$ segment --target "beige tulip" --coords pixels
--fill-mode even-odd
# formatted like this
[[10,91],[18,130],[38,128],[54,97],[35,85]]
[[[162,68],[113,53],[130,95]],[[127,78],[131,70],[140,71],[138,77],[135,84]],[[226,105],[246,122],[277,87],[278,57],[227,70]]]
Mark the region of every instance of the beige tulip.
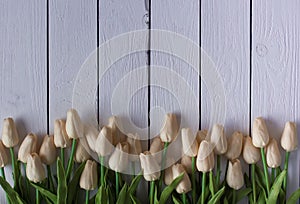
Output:
[[169,113],[165,115],[165,119],[160,135],[160,139],[161,137],[162,142],[172,142],[176,137],[178,133],[178,129],[179,129],[177,121],[176,116],[177,115]]
[[225,155],[228,159],[233,160],[239,158],[240,155],[242,151],[243,145],[243,136],[241,132],[235,131],[232,136],[228,138],[228,148],[226,153],[225,154]]
[[86,146],[83,146],[82,142],[80,140],[77,144],[76,151],[74,157],[75,162],[80,163],[84,162],[89,159],[90,159],[91,156],[90,155],[86,149]]
[[236,159],[232,161],[229,160],[229,163],[226,178],[227,184],[232,188],[236,190],[238,190],[242,188],[244,184],[244,181],[242,169],[240,162],[238,159]]
[[27,160],[26,175],[29,180],[35,183],[38,183],[43,181],[46,177],[46,173],[40,158],[37,153],[33,153],[29,155]]
[[176,189],[177,193],[182,194],[182,193],[186,193],[192,190],[191,186],[191,182],[187,173],[185,170],[185,169],[182,164],[175,164],[177,165],[173,165],[172,168],[173,179],[175,179],[183,173],[184,173],[183,179],[180,182],[177,186]]
[[119,127],[121,126],[120,122],[116,116],[112,116],[108,119],[108,123],[107,127],[111,128],[113,140],[113,145],[115,146],[119,143],[126,141],[126,137],[122,132]]
[[2,168],[8,164],[8,157],[6,149],[4,145],[3,144],[2,140],[0,140],[0,168]]
[[259,117],[255,119],[253,124],[252,139],[253,145],[256,147],[261,148],[266,147],[269,141],[269,135],[267,127],[263,118],[261,117]]
[[96,152],[95,149],[96,140],[97,140],[99,133],[98,129],[93,126],[89,125],[85,125],[84,128],[84,137],[86,138],[87,144],[92,151],[95,152]]
[[271,138],[266,148],[266,157],[267,165],[271,168],[275,168],[280,166],[281,162],[281,156],[277,141],[273,138]]
[[172,183],[174,179],[173,178],[173,174],[172,169],[173,165],[165,169],[164,176],[164,181],[165,185],[170,185]]
[[193,157],[197,156],[199,145],[196,139],[196,137],[194,137],[190,128],[184,128],[181,130],[182,140],[183,150],[184,154],[189,155],[187,156]]
[[161,172],[160,171],[160,166],[159,164],[149,151],[147,151],[145,152],[140,154],[141,167],[143,171],[143,175],[146,181],[154,181],[159,179],[160,177]]
[[84,169],[81,175],[79,184],[82,189],[87,190],[93,190],[97,188],[98,182],[97,164],[96,162],[91,160],[87,160],[86,164],[85,165]]
[[71,109],[67,112],[66,127],[66,131],[68,136],[72,139],[76,139],[82,137],[83,137],[83,135],[84,127],[76,110],[75,109]]
[[58,119],[54,121],[54,143],[57,148],[66,148],[71,146],[71,142],[70,139],[67,134],[66,129],[66,122],[64,120],[60,120]]
[[46,135],[43,140],[42,144],[40,148],[39,155],[41,159],[42,163],[47,164],[45,165],[50,165],[56,161],[56,148],[54,142],[54,136],[50,136]]
[[129,145],[127,142],[117,143],[116,147],[109,160],[109,167],[116,172],[121,172],[126,170],[128,165],[129,160],[128,156],[129,152]]
[[288,152],[290,152],[296,150],[298,145],[298,139],[297,132],[296,123],[292,122],[287,122],[285,125],[285,127],[283,133],[281,137],[281,144],[282,148]]
[[131,161],[135,161],[139,159],[139,155],[142,151],[141,143],[140,140],[140,136],[139,138],[138,134],[132,135],[134,134],[128,134],[127,138],[127,142],[128,142],[130,148],[128,149],[130,150],[129,153],[130,153],[129,160]]
[[5,147],[9,148],[14,147],[19,144],[19,138],[17,130],[13,119],[11,118],[7,118],[3,120],[2,137],[2,141]]
[[227,149],[227,139],[224,133],[224,128],[223,126],[219,124],[215,124],[212,129],[210,139],[212,144],[215,145],[214,152],[214,153],[218,155],[222,155],[222,154],[226,153]]
[[184,166],[186,171],[190,174],[192,173],[192,157],[191,157],[187,155],[183,155],[181,159],[181,164]]
[[251,137],[247,136],[244,137],[243,152],[243,157],[246,163],[250,164],[254,164],[258,162],[261,158],[260,149],[256,147],[253,145]]
[[24,139],[20,146],[18,153],[18,160],[22,162],[22,163],[26,163],[27,161],[27,157],[32,153],[33,153],[37,151],[37,136],[35,134],[31,133],[29,133]]
[[211,171],[214,167],[214,155],[212,145],[211,143],[205,140],[201,142],[198,152],[198,156],[196,162],[197,169],[202,172],[207,172]]
[[161,158],[162,154],[161,151],[163,150],[164,146],[163,142],[161,141],[160,137],[155,137],[155,139],[154,137],[150,146],[150,150],[148,151],[150,151],[152,155],[158,163],[159,165],[161,162]]
[[208,131],[204,129],[205,130],[199,130],[197,133],[196,138],[199,145],[200,145],[201,142],[206,139],[207,135],[207,133]]
[[114,148],[113,144],[113,138],[111,128],[104,126],[101,130],[97,138],[95,146],[95,151],[98,155],[103,157],[108,155],[111,154]]

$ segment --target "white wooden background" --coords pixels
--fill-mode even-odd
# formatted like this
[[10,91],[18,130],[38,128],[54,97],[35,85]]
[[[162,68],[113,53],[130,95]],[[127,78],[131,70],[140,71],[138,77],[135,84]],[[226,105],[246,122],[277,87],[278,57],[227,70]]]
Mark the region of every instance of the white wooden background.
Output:
[[[174,31],[189,38],[200,45],[209,55],[215,63],[224,83],[227,97],[226,134],[230,135],[235,130],[239,130],[246,134],[250,134],[253,119],[258,116],[265,117],[272,136],[279,138],[286,121],[296,121],[300,126],[300,71],[299,67],[300,51],[300,2],[296,0],[283,1],[279,0],[267,1],[263,0],[249,1],[231,0],[227,1],[207,0],[198,1],[168,0],[131,0],[125,2],[121,0],[75,0],[71,1],[63,0],[42,1],[38,0],[1,0],[0,5],[0,119],[10,116],[16,119],[19,132],[22,138],[29,132],[34,132],[40,136],[53,132],[53,119],[65,117],[66,112],[72,105],[72,91],[76,75],[84,61],[100,44],[120,34],[131,31],[150,28]],[[194,75],[189,67],[181,61],[171,56],[156,52],[140,52],[128,56],[113,65],[100,87],[98,110],[101,124],[105,124],[110,113],[110,105],[106,100],[111,94],[111,90],[125,74],[136,68],[150,64],[171,67],[190,83],[199,100],[199,110],[201,114],[201,128],[207,128],[210,108],[207,99],[208,95],[205,85]],[[159,105],[170,111],[176,112],[178,108],[172,96],[163,90],[152,88],[138,91],[131,104],[131,119],[139,126],[144,127],[148,125],[148,108]],[[289,193],[299,187],[299,179],[300,151],[292,154],[289,175]],[[4,196],[1,188],[0,203],[4,203]],[[145,80],[151,80],[151,69],[150,74]],[[11,175],[7,172],[7,176],[11,181]],[[150,38],[146,35],[145,40]]]

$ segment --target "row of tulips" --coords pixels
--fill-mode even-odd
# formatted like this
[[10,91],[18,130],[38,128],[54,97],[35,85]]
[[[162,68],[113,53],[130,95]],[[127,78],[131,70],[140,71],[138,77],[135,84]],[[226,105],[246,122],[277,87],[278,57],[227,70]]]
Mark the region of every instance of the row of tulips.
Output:
[[[57,119],[54,123],[54,135],[44,137],[42,144],[38,149],[37,136],[32,133],[28,134],[20,145],[17,160],[13,148],[19,145],[19,138],[13,119],[9,118],[4,120],[3,124],[2,137],[0,141],[0,166],[1,171],[0,184],[6,192],[8,203],[28,203],[33,202],[40,203],[42,199],[47,203],[75,203],[80,192],[79,187],[85,191],[85,203],[140,203],[136,194],[136,190],[142,177],[149,182],[149,204],[170,202],[177,203],[237,203],[245,197],[248,197],[250,203],[296,203],[300,195],[300,189],[294,192],[290,198],[286,198],[288,162],[290,153],[297,148],[297,135],[295,122],[287,122],[283,131],[280,142],[282,148],[287,152],[283,170],[280,168],[281,162],[280,148],[275,138],[270,137],[265,122],[262,118],[256,118],[253,124],[252,137],[246,136],[237,131],[227,138],[224,133],[223,125],[215,124],[210,133],[205,130],[198,131],[195,137],[189,128],[182,128],[180,131],[175,114],[167,114],[159,136],[153,139],[149,150],[143,152],[141,143],[138,135],[129,134],[125,136],[118,128],[116,117],[111,117],[107,125],[98,132],[96,128],[86,125],[82,122],[76,110],[72,109],[67,112],[66,121]],[[180,138],[181,140],[183,156],[180,161],[176,161],[168,153],[169,144]],[[4,167],[9,163],[6,148],[10,151],[14,182],[13,189],[5,180]],[[126,171],[131,164],[133,175],[135,171],[136,162],[141,167],[142,173],[132,177],[131,182],[122,180],[122,172]],[[240,157],[251,166],[250,176],[243,173]],[[222,177],[221,161],[226,161],[227,165],[225,173]],[[92,159],[91,154],[96,154],[99,160],[100,169],[98,172],[98,163]],[[66,149],[70,150],[68,161],[65,165]],[[51,168],[56,161],[56,172],[51,173]],[[32,198],[30,189],[35,189],[35,199]],[[57,158],[56,150],[60,148],[60,156]],[[95,195],[90,195],[90,191],[96,189]],[[21,164],[25,170],[22,175],[20,168]],[[262,169],[258,163],[262,160]],[[177,137],[180,133],[181,137]]]

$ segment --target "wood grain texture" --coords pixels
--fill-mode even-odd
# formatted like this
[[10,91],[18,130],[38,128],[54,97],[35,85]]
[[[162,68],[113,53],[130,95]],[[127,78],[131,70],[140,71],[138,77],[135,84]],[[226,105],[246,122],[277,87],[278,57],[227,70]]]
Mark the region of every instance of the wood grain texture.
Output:
[[[221,2],[213,0],[201,0],[201,47],[208,55],[215,64],[217,70],[221,77],[225,88],[226,104],[225,132],[228,137],[235,131],[240,131],[245,134],[249,134],[250,91],[250,5],[248,1],[240,1],[236,0],[232,1]],[[209,128],[210,108],[210,97],[207,89],[202,80],[201,85],[201,128]]]
[[[0,121],[1,119],[0,129],[2,129],[2,119],[9,117],[14,117],[21,140],[28,132],[33,132],[41,136],[47,132],[47,78],[46,55],[46,5],[44,1],[31,0],[27,1],[16,1],[6,0],[0,2],[0,67]],[[11,169],[8,165],[6,172],[7,179],[12,183]],[[5,197],[2,188],[0,188],[0,203],[5,203]]]
[[[253,1],[252,11],[253,15],[253,24],[252,57],[253,55],[252,66],[252,95],[251,99],[252,103],[252,119],[259,116],[263,116],[266,120],[271,136],[279,139],[283,130],[286,121],[296,121],[299,128],[300,115],[299,111],[300,101],[299,89],[300,87],[299,79],[300,75],[299,65],[300,35],[300,13],[298,12],[300,8],[300,2],[295,0],[293,1],[285,2],[278,0],[270,2],[262,1]],[[290,161],[289,175],[288,194],[299,188],[299,151],[293,152]]]
[[[49,88],[50,101],[49,118],[50,132],[53,133],[53,123],[55,119],[66,117],[66,112],[73,106],[72,101],[73,91],[77,75],[81,67],[90,54],[96,50],[97,46],[97,0],[92,0],[87,2],[79,0],[72,1],[62,0],[64,1],[57,0],[53,1],[49,1],[49,76],[50,81]],[[96,109],[92,114],[97,115],[97,98],[92,102],[95,106],[90,108],[93,110]],[[87,113],[79,112],[80,116],[86,121],[91,116],[87,116]],[[93,75],[88,80],[93,80],[97,83],[97,75]],[[96,58],[93,63],[96,65]]]

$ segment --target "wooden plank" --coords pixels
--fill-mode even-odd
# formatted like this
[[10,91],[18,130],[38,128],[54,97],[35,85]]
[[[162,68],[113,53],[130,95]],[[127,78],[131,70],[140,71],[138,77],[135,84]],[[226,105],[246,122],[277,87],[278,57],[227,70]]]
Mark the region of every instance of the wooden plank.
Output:
[[[2,120],[7,117],[14,117],[20,137],[22,138],[29,132],[33,132],[41,136],[47,132],[47,77],[46,54],[46,2],[33,0],[25,1],[17,1],[5,0],[0,2],[0,22],[1,26],[0,33],[0,62],[1,66],[0,71],[0,117],[1,121],[0,126],[2,130]],[[12,183],[11,170],[9,166],[6,170],[7,179]],[[0,190],[0,203],[5,203],[5,195],[2,188]]]
[[[225,88],[226,104],[225,135],[229,136],[236,130],[243,132],[243,134],[249,134],[250,91],[250,12],[250,5],[248,1],[240,1],[236,0],[232,1],[221,2],[214,0],[203,0],[201,3],[201,47],[207,54],[215,64],[215,66],[222,80]],[[210,102],[211,100],[206,87],[202,80],[201,87],[201,128],[209,128],[210,110]]]
[[[253,89],[251,98],[252,110],[252,119],[258,116],[262,116],[266,118],[268,127],[271,135],[279,140],[286,121],[295,121],[299,125],[300,118],[299,111],[300,102],[299,99],[299,91],[300,85],[299,80],[300,72],[299,68],[300,28],[300,15],[299,11],[300,7],[300,1],[294,0],[288,2],[277,0],[271,2],[263,1],[253,1],[252,12],[253,19],[252,32],[253,37],[252,44],[252,89]],[[288,194],[299,188],[299,150],[291,154],[289,170],[288,175],[289,175]]]
[[[68,109],[72,108],[73,104],[72,100],[74,88],[78,78],[78,74],[81,69],[81,67],[88,58],[91,53],[95,52],[97,45],[97,0],[92,0],[87,2],[79,0],[72,1],[62,0],[64,1],[56,0],[54,1],[49,1],[49,63],[50,69],[49,73],[50,81],[49,87],[50,103],[49,118],[50,132],[53,133],[53,124],[55,119],[60,118],[65,118]],[[79,110],[79,114],[86,123],[92,116],[96,117],[97,113],[97,100],[95,97],[95,101],[91,101],[92,107],[90,107],[91,111],[85,111]],[[93,75],[86,81],[94,80],[95,85],[97,82],[97,75]],[[96,59],[90,59],[91,63],[94,63],[96,73]],[[94,90],[98,90],[96,86]]]

